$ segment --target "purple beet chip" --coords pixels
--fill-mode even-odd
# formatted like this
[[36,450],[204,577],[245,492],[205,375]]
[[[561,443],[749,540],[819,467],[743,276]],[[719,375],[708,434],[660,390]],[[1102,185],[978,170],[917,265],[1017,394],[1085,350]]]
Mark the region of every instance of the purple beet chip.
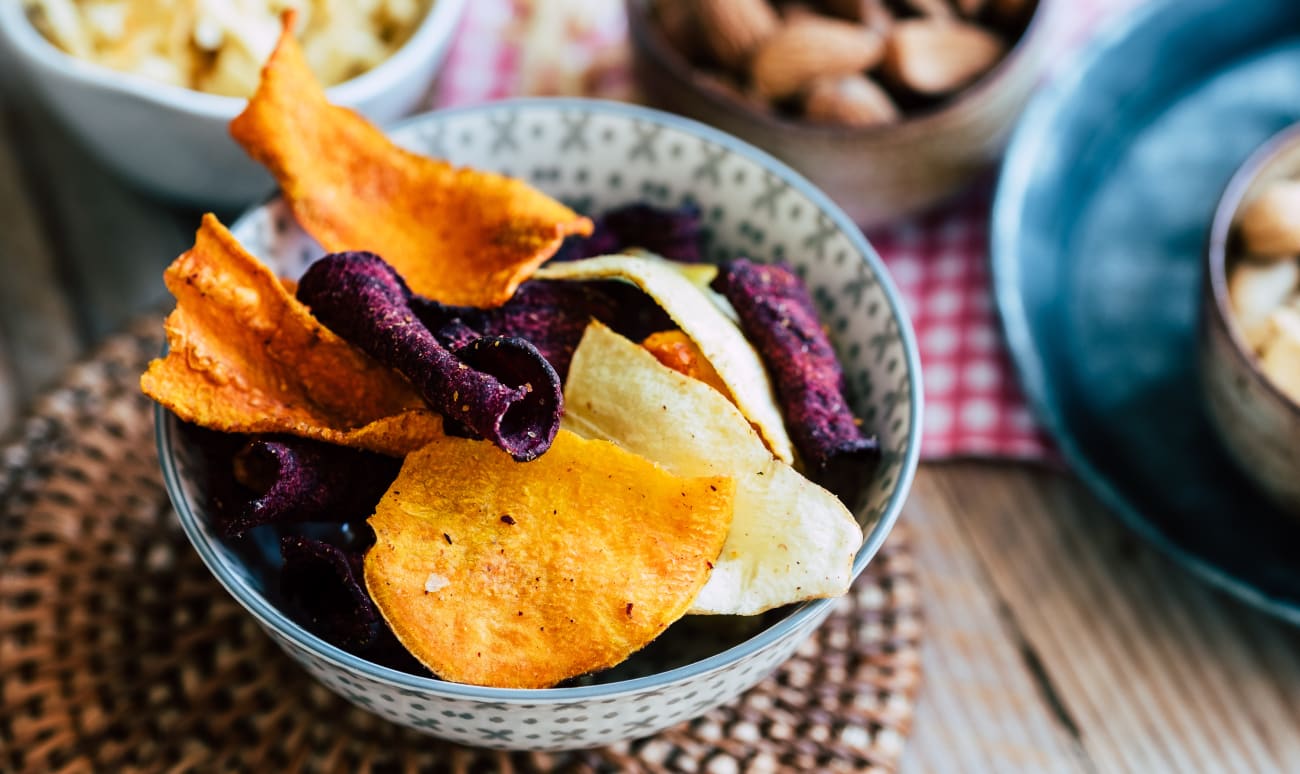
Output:
[[280,578],[280,592],[292,615],[310,630],[330,642],[348,650],[363,651],[377,643],[385,626],[379,613],[363,584],[362,554],[347,552],[329,543],[291,534],[281,538],[280,547],[283,562]]
[[690,263],[702,262],[702,225],[698,207],[689,204],[677,209],[660,208],[638,203],[610,210],[597,219],[591,237],[570,237],[552,260],[565,261],[621,252],[629,248],[641,248],[671,260]]
[[845,377],[801,279],[784,264],[761,265],[742,258],[724,264],[712,286],[726,297],[739,314],[743,330],[759,352],[773,378],[789,433],[812,478],[849,503],[865,483],[867,474],[880,457],[877,439],[865,435],[844,398]]
[[243,491],[252,493],[252,497],[239,497],[220,524],[221,531],[228,537],[239,537],[252,528],[263,525],[311,522],[339,523],[366,519],[400,470],[400,459],[303,439],[285,438],[253,438],[233,456],[234,477]]
[[445,306],[421,297],[412,298],[411,304],[416,313],[446,347],[455,349],[475,332],[488,336],[516,337],[530,342],[554,368],[561,380],[565,379],[573,355],[587,326],[594,317],[621,334],[638,341],[654,332],[677,327],[662,309],[647,295],[631,284],[617,281],[597,281],[533,280],[522,284],[507,304],[491,309]]
[[[299,282],[297,296],[326,327],[384,364],[401,372],[416,388],[424,399],[454,427],[467,428],[473,435],[490,440],[520,462],[534,459],[548,449],[558,429],[563,406],[560,380],[545,358],[526,341],[497,342],[506,352],[475,367],[443,344],[411,308],[412,294],[400,276],[378,256],[362,251],[327,255],[313,264]],[[471,345],[465,338],[457,342],[462,349]],[[516,381],[522,373],[530,381]]]

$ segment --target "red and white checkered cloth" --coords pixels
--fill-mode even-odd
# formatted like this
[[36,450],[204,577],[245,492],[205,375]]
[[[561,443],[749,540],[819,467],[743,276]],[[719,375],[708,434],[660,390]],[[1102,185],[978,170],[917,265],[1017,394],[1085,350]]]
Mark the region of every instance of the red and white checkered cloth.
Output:
[[[985,181],[957,200],[934,211],[869,231],[866,235],[884,259],[906,303],[919,341],[925,387],[923,458],[930,460],[964,457],[1009,458],[1031,460],[1055,459],[1054,447],[1036,423],[1025,402],[998,327],[989,287],[987,244],[991,182]],[[566,7],[569,25],[545,44],[549,56],[571,61],[573,72],[584,62],[596,62],[621,46],[627,34],[620,4],[598,0],[475,0],[467,5],[466,16],[443,72],[435,100],[436,107],[476,103],[537,90],[537,78],[528,58],[537,52],[519,46],[520,12],[547,4]],[[1052,3],[1052,33],[1070,48],[1087,38],[1099,21],[1142,0],[1043,0]],[[628,74],[615,66],[603,81],[626,79]],[[573,85],[549,82],[541,88],[551,91]]]

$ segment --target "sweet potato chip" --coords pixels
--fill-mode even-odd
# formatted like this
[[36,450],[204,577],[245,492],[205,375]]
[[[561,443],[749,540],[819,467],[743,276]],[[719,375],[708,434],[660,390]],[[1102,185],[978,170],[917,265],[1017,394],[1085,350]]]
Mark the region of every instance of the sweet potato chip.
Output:
[[730,400],[730,393],[716,371],[702,353],[699,348],[686,334],[679,330],[655,332],[641,343],[662,364],[678,372],[703,382],[713,387]]
[[257,259],[248,253],[213,215],[204,216],[194,247],[175,260],[163,277],[178,303],[166,323],[169,351],[164,358],[154,360],[140,380],[143,392],[186,421],[211,429],[235,433],[284,433],[401,457],[441,435],[441,421],[398,374],[378,364],[324,328]]
[[735,323],[718,308],[706,293],[677,270],[672,263],[658,258],[626,255],[611,255],[577,261],[549,265],[536,272],[536,278],[549,280],[620,278],[635,284],[655,300],[696,344],[727,387],[737,406],[759,429],[763,439],[774,455],[786,462],[794,461],[793,448],[776,403],[773,388],[760,357]]
[[402,644],[435,674],[447,680],[496,687],[540,688],[621,662],[684,614],[705,582],[730,526],[735,484],[725,477],[679,478],[605,441],[587,441],[561,430],[547,455],[521,465],[487,442],[442,438],[408,457],[398,477],[370,520],[378,540],[365,559],[365,581],[374,601]]
[[735,479],[735,514],[727,540],[707,584],[691,606],[691,613],[749,615],[790,603],[845,593],[852,579],[852,562],[862,542],[862,531],[845,506],[834,495],[805,478],[787,464],[773,458],[742,413],[716,390],[660,364],[647,350],[593,322],[574,355],[565,392],[567,410],[563,427],[587,438],[608,439],[680,476],[726,475]]
[[245,110],[229,126],[232,136],[276,177],[300,225],[330,252],[366,250],[378,253],[397,269],[413,291],[447,304],[489,307],[506,302],[519,284],[558,249],[566,235],[591,233],[592,222],[522,182],[499,175],[465,169],[403,150],[358,114],[330,104],[311,72],[288,26],[263,70],[261,83]]

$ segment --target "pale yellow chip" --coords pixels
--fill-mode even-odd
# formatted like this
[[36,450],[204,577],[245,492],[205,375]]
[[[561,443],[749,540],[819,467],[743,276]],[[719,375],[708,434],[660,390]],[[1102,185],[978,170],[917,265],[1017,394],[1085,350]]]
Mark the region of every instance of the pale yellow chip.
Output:
[[678,271],[671,262],[653,257],[622,255],[609,255],[579,261],[550,264],[535,272],[535,279],[580,280],[619,278],[635,284],[656,301],[685,333],[693,339],[729,390],[741,412],[758,428],[766,445],[777,458],[788,463],[795,461],[793,447],[785,428],[772,386],[760,357],[736,324],[723,313],[700,288]]
[[789,465],[773,458],[744,416],[718,390],[660,364],[650,352],[597,323],[591,323],[575,353],[565,388],[566,413],[561,426],[585,437],[607,439],[682,476],[730,476],[736,481],[735,513],[728,537],[710,578],[692,606],[691,613],[751,615],[786,604],[845,593],[852,580],[852,562],[862,542],[862,531],[848,510],[834,495],[803,477]]

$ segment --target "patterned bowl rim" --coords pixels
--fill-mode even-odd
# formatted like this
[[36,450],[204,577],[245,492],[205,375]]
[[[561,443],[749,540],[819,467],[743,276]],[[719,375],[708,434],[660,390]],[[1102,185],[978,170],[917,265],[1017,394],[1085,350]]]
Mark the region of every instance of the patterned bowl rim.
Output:
[[[231,568],[201,526],[184,493],[173,452],[170,416],[160,405],[155,408],[155,435],[165,485],[187,536],[203,560],[231,596],[268,628],[299,648],[332,665],[396,687],[463,700],[558,704],[634,693],[700,677],[766,649],[811,618],[824,615],[837,599],[822,599],[803,603],[786,617],[746,641],[701,660],[652,675],[599,685],[543,689],[511,689],[474,686],[414,675],[372,663],[324,641],[289,618]],[[852,575],[856,578],[881,546],[901,512],[919,460],[923,397],[919,353],[909,317],[881,259],[854,223],[829,197],[798,173],[770,155],[730,135],[690,119],[639,106],[581,98],[518,98],[417,114],[391,126],[390,131],[458,115],[528,109],[574,110],[651,122],[716,143],[778,175],[807,198],[841,230],[872,271],[896,320],[908,371],[908,385],[911,396],[908,434],[893,492],[855,558]],[[267,205],[263,203],[250,208],[232,225],[232,231]]]

